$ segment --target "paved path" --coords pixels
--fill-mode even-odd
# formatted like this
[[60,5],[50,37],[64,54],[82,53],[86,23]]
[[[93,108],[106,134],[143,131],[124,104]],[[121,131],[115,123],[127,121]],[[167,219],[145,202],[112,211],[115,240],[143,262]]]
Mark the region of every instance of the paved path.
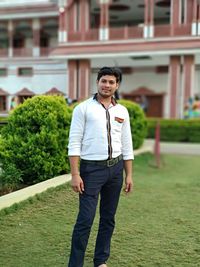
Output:
[[[194,155],[200,155],[200,143],[183,143],[165,142],[160,142],[160,149],[161,153],[176,154]],[[152,139],[146,139],[144,145],[145,145],[153,148],[155,143],[156,142]]]

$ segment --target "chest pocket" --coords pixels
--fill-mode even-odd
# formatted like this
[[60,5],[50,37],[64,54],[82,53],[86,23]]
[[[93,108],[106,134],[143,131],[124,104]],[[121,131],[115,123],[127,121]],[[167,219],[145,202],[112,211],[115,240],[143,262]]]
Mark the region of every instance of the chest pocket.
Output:
[[113,125],[113,131],[117,132],[121,132],[121,128],[122,128],[124,122],[124,118],[120,117],[122,116],[118,117],[120,116],[115,116],[112,120],[112,124],[111,128]]

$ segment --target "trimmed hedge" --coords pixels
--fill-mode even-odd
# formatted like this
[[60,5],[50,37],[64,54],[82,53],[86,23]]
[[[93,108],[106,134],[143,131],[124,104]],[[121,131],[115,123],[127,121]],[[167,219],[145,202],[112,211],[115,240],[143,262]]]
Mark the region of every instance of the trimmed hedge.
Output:
[[57,96],[36,96],[27,100],[13,111],[11,113],[8,119],[8,124],[3,127],[1,131],[0,150],[0,160],[2,164],[3,176],[14,174],[16,171],[18,174],[18,180],[26,184],[30,184],[38,182],[66,173],[69,169],[69,163],[67,157],[67,149],[69,130],[72,111],[67,106],[63,97]]
[[118,104],[119,103],[126,107],[129,113],[132,136],[133,145],[134,149],[136,149],[140,147],[142,145],[147,134],[147,121],[145,115],[143,111],[138,104],[135,103],[131,101],[125,100],[118,100]]
[[198,119],[183,120],[173,119],[150,119],[149,117],[147,121],[148,125],[148,133],[147,137],[150,138],[154,138],[155,136],[155,130],[157,122],[159,122],[160,126],[160,139],[161,141],[184,142],[199,143],[200,141],[200,120]]

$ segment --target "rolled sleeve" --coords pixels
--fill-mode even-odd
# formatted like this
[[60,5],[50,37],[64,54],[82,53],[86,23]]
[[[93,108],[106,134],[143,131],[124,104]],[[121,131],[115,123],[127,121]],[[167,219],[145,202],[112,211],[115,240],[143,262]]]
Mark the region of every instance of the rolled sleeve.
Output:
[[127,110],[126,120],[125,118],[125,120],[122,127],[122,150],[123,160],[130,160],[134,159],[133,148],[132,137],[131,133],[130,120],[129,115]]
[[73,112],[71,124],[70,129],[69,138],[68,151],[68,155],[71,156],[80,156],[81,152],[81,148],[84,130],[85,124],[85,120],[84,111],[83,109],[80,105],[76,107]]

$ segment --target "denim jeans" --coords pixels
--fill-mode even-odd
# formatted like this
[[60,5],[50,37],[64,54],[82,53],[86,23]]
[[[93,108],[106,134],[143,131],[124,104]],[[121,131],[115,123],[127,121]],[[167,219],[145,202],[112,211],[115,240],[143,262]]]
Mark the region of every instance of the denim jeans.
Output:
[[120,160],[117,164],[111,167],[101,166],[89,163],[81,162],[80,169],[80,174],[83,180],[85,189],[84,193],[79,195],[79,211],[76,223],[73,231],[71,247],[71,252],[68,267],[83,267],[85,253],[91,229],[95,215],[98,202],[98,198],[100,193],[100,216],[99,227],[96,242],[94,257],[94,265],[95,267],[106,262],[110,254],[110,247],[111,239],[115,225],[115,215],[123,182],[123,160]]

